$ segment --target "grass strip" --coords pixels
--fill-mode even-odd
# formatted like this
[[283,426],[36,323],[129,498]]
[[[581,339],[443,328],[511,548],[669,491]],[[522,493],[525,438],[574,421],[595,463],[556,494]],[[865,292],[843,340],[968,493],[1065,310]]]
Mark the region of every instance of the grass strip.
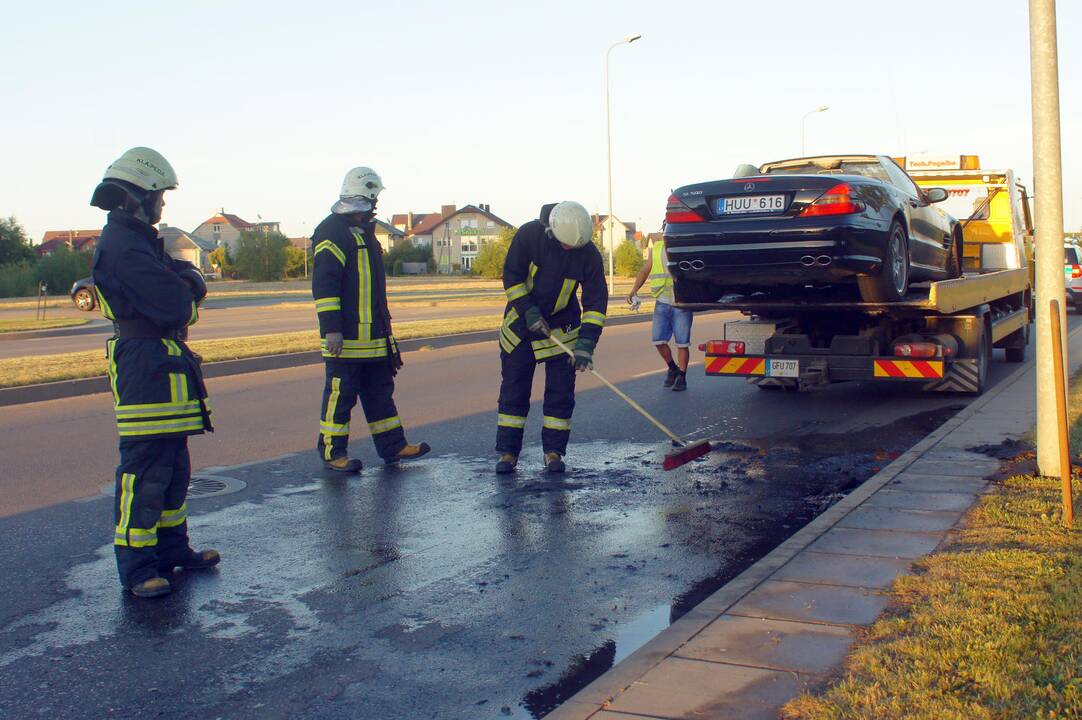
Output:
[[0,333],[22,332],[80,326],[90,323],[88,318],[57,317],[43,320],[28,319],[0,320]]
[[[106,374],[103,340],[102,350],[86,351],[49,355],[26,356],[0,359],[0,388],[101,376]],[[189,344],[192,349],[203,357],[204,362],[212,362],[316,350],[320,347],[318,333],[314,330],[219,339],[193,340]],[[399,340],[433,337],[488,330],[495,332],[501,320],[502,307],[491,314],[455,318],[406,321],[394,324],[395,337]],[[609,313],[610,317],[631,314],[627,307],[618,307]]]
[[[971,510],[948,546],[916,562],[912,574],[900,577],[891,589],[891,608],[854,644],[842,675],[827,686],[792,700],[784,709],[782,717],[833,720],[851,718],[953,720],[1025,718],[1082,718],[1082,524],[1076,515],[1076,529],[1063,529],[1059,480],[1034,475],[1032,452],[1016,458],[1015,474],[999,482]],[[1072,456],[1077,459],[1082,448],[1082,423],[1076,410],[1072,424]],[[1072,379],[1070,407],[1079,408],[1082,401],[1082,379]],[[1082,483],[1075,474],[1076,509]]]

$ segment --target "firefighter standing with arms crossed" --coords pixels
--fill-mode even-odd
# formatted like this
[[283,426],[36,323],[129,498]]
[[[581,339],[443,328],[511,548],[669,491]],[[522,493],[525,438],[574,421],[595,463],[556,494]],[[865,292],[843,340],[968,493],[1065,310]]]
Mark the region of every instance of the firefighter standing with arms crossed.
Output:
[[202,276],[192,264],[169,257],[154,225],[161,220],[165,191],[178,187],[176,174],[165,158],[152,149],[136,146],[110,165],[92,196],[91,205],[109,212],[93,261],[93,279],[102,315],[114,322],[115,334],[107,343],[108,374],[113,394],[119,435],[120,462],[116,474],[114,546],[121,583],[137,597],[160,597],[172,591],[168,576],[177,567],[193,570],[216,566],[221,558],[216,550],[194,551],[188,544],[186,498],[191,472],[187,436],[213,431],[199,359],[186,345],[187,327],[198,320],[198,306],[207,293]]
[[317,449],[326,469],[354,474],[362,469],[362,461],[348,456],[349,427],[353,406],[360,399],[377,452],[386,465],[423,456],[431,450],[426,443],[408,444],[393,398],[395,374],[403,364],[392,331],[386,292],[386,280],[381,247],[374,233],[376,204],[383,185],[379,175],[367,167],[356,167],[346,174],[338,201],[332,207],[331,214],[314,229],[312,240],[314,249],[312,290],[315,301],[326,373]]
[[[501,454],[494,470],[498,473],[514,472],[522,446],[535,367],[539,362],[545,365],[542,442],[546,472],[563,473],[575,399],[575,371],[585,371],[592,367],[592,356],[605,322],[608,296],[600,252],[592,242],[592,223],[586,209],[578,203],[569,201],[542,206],[540,217],[521,226],[513,238],[504,265],[503,280],[508,301],[500,331],[502,378],[499,397],[496,450]],[[550,334],[575,349],[573,360],[550,338]],[[575,291],[582,285],[581,307]]]

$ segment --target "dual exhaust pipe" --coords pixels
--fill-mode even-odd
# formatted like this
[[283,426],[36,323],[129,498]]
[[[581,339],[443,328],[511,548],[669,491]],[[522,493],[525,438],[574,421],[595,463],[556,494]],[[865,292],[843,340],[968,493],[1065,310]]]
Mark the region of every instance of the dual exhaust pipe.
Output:
[[[825,267],[832,264],[832,257],[827,255],[814,256],[806,255],[801,258],[800,262],[802,266],[809,268],[817,266],[821,267]],[[692,261],[684,260],[676,264],[678,268],[685,271],[697,271],[702,270],[706,267],[704,261],[697,259]]]

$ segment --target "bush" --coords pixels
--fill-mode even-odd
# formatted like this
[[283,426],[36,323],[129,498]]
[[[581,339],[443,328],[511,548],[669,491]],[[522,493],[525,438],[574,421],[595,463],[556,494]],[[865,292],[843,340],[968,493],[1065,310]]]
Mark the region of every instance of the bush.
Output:
[[37,280],[35,263],[25,261],[0,266],[0,297],[20,297],[36,295],[37,291]]
[[238,240],[234,268],[242,277],[255,281],[273,281],[282,279],[287,265],[287,249],[289,245],[288,239],[280,233],[267,233],[248,231],[242,231]]
[[211,252],[209,256],[212,266],[218,269],[222,278],[228,277],[233,268],[233,261],[226,245],[220,245]]
[[641,269],[645,262],[638,244],[631,240],[627,240],[616,249],[614,256],[615,273],[624,276],[635,276]]
[[[67,294],[75,281],[90,276],[92,272],[92,263],[93,257],[91,253],[72,251],[62,246],[50,254],[38,259],[36,270],[36,280],[46,284],[48,294],[55,295]],[[36,294],[35,288],[30,294]]]
[[385,254],[384,259],[385,270],[394,276],[402,273],[402,265],[407,262],[426,263],[431,271],[433,264],[433,252],[431,246],[425,247],[416,247],[408,242],[401,242]]

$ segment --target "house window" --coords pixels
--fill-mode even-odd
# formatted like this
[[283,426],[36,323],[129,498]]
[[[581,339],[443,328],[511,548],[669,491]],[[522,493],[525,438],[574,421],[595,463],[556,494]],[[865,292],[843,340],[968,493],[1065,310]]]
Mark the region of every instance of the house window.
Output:
[[492,231],[495,227],[495,222],[491,220],[490,219],[487,223],[487,228]]

